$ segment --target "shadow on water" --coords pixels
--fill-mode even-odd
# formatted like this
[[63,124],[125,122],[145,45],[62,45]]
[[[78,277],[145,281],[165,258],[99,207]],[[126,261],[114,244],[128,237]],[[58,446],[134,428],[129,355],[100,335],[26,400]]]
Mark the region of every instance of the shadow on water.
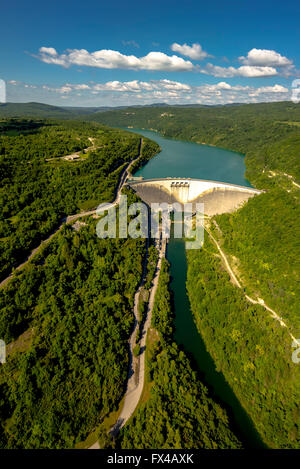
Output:
[[181,345],[191,358],[203,377],[203,381],[210,389],[219,402],[225,406],[232,419],[236,432],[239,436],[245,447],[250,448],[262,449],[267,447],[262,441],[252,422],[238,400],[221,372],[217,372],[215,366],[213,359],[207,351],[204,343],[194,321],[186,289],[187,269],[187,264],[184,240],[171,238],[167,250],[167,258],[170,262],[171,288],[173,294],[175,314],[175,331],[174,338],[178,345]]

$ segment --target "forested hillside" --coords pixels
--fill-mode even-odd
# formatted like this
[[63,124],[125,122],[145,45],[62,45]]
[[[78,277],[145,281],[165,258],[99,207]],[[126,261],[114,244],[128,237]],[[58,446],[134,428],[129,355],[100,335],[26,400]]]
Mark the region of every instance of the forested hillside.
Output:
[[[96,234],[96,221],[91,217],[81,219],[81,223],[64,225],[49,244],[43,245],[31,261],[0,290],[0,336],[7,344],[7,362],[0,370],[0,447],[5,448],[72,448],[84,439],[111,411],[116,410],[124,391],[128,367],[127,344],[133,322],[132,308],[134,295],[141,278],[143,261],[145,254],[145,239],[99,239]],[[61,122],[13,119],[0,122],[1,214],[1,266],[3,275],[27,253],[30,248],[51,232],[64,216],[98,206],[99,202],[113,200],[121,173],[127,163],[140,156],[145,162],[160,149],[155,143],[134,134],[108,128],[95,123]],[[61,157],[77,152],[75,160],[66,160]]]
[[141,277],[143,257],[145,253],[145,241],[140,239],[115,240],[111,239],[100,239],[96,236],[95,221],[89,217],[78,232],[67,225],[42,252],[33,259],[5,288],[0,290],[0,335],[7,343],[8,356],[7,363],[0,368],[0,447],[5,448],[72,448],[77,442],[82,441],[109,412],[116,409],[124,390],[128,365],[127,343],[133,322],[133,297]]
[[115,126],[132,126],[138,128],[155,129],[168,137],[213,145],[237,151],[246,154],[247,178],[258,187],[270,186],[272,182],[269,177],[268,170],[285,172],[295,177],[300,183],[300,160],[298,156],[300,148],[300,105],[289,102],[265,103],[234,106],[191,108],[174,107],[162,108],[131,108],[94,114],[88,118],[96,121]]
[[[300,367],[292,361],[292,342],[285,328],[281,327],[262,306],[253,304],[245,299],[244,292],[232,284],[229,276],[224,269],[216,248],[206,234],[204,248],[200,251],[187,250],[188,266],[187,287],[192,309],[196,323],[208,350],[214,359],[218,370],[222,372],[252,420],[263,439],[272,448],[300,448],[299,426],[300,422]],[[259,279],[260,270],[254,276]]]
[[25,118],[23,117],[32,118],[47,118],[45,119],[53,118],[59,119],[63,118],[69,119],[77,115],[71,111],[61,107],[34,102],[30,102],[28,103],[10,103],[0,104],[0,118]]
[[226,214],[216,217],[219,229],[213,225],[215,237],[219,240],[228,254],[232,256],[232,264],[236,266],[236,271],[244,285],[248,287],[248,291],[261,298],[284,319],[295,336],[300,338],[300,320],[299,309],[300,293],[299,289],[300,281],[300,261],[299,224],[300,212],[299,197],[295,195],[300,190],[295,188],[293,195],[281,189],[274,189],[248,201],[244,207],[232,214]]
[[[0,219],[0,279],[4,277],[43,239],[47,237],[65,216],[97,207],[100,202],[112,200],[122,171],[125,164],[138,157],[140,142],[140,138],[132,133],[108,128],[94,123],[35,121],[10,120],[0,122],[0,204],[1,208]],[[158,146],[145,139],[145,159],[152,157],[158,150]],[[78,159],[68,161],[60,157],[85,149],[89,149],[87,153],[81,151]]]

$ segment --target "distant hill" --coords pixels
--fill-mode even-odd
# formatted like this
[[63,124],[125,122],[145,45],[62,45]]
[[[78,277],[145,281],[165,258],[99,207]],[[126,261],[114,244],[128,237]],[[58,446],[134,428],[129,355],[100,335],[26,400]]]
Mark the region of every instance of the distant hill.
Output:
[[100,107],[81,107],[65,106],[60,109],[62,109],[77,115],[85,115],[92,114],[98,112],[103,112],[108,111],[113,109],[118,110],[125,108],[123,107],[125,106],[115,107],[102,106]]
[[33,102],[27,103],[6,103],[0,105],[0,118],[13,117],[23,117],[46,118],[69,118],[73,117],[77,113],[73,113],[66,109],[56,106],[45,104]]
[[142,105],[130,106],[100,106],[96,107],[64,106],[56,106],[35,102],[31,102],[27,103],[10,103],[0,104],[0,118],[24,117],[41,118],[56,118],[67,119],[85,116],[114,110],[121,110],[129,108],[139,108],[146,107],[144,108],[159,107],[168,107],[169,105],[165,103],[155,103],[143,106]]
[[70,119],[93,120],[107,125],[118,126],[126,126],[130,125],[135,127],[156,128],[156,125],[162,132],[167,121],[164,119],[163,128],[160,128],[161,120],[161,113],[165,118],[166,109],[170,109],[173,116],[169,116],[172,121],[172,126],[179,117],[179,128],[182,123],[187,124],[191,120],[195,125],[195,119],[202,117],[205,119],[209,118],[233,118],[238,121],[240,118],[250,120],[260,118],[271,121],[278,120],[282,120],[287,121],[292,120],[299,121],[299,112],[300,106],[289,102],[278,102],[247,104],[237,103],[221,105],[184,104],[178,105],[170,105],[166,103],[154,103],[147,105],[119,106],[94,106],[90,107],[70,106],[56,106],[35,102],[27,103],[10,103],[0,104],[0,118],[25,117],[45,119]]
[[153,103],[148,105],[147,105],[117,106],[111,106],[89,107],[81,107],[65,106],[62,108],[73,113],[75,112],[79,115],[84,115],[91,114],[99,112],[103,112],[117,110],[121,110],[130,108],[134,108],[163,107],[168,107],[172,106],[166,103]]

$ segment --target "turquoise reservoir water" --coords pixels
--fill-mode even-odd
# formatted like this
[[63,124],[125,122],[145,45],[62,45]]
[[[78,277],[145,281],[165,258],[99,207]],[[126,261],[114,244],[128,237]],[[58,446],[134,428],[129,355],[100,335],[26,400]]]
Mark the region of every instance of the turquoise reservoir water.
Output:
[[166,138],[155,132],[136,129],[133,130],[157,142],[163,150],[151,160],[142,168],[135,173],[135,176],[142,176],[147,179],[155,178],[174,177],[185,177],[218,181],[251,187],[250,183],[244,176],[245,168],[243,155],[237,153],[211,146],[174,140]]
[[[246,447],[255,448],[265,448],[250,419],[226,381],[222,373],[216,371],[214,362],[207,350],[193,319],[188,296],[186,291],[187,265],[184,241],[172,238],[168,244],[167,257],[170,263],[171,283],[171,288],[173,292],[175,315],[175,341],[183,347],[193,359],[194,363],[198,368],[205,382],[216,397],[227,407],[234,423],[236,430]],[[130,129],[157,142],[163,150],[134,175],[146,178],[171,177],[186,177],[221,181],[251,187],[250,183],[244,178],[245,167],[243,156],[237,153],[224,150],[214,147],[167,139],[155,132],[136,129]]]

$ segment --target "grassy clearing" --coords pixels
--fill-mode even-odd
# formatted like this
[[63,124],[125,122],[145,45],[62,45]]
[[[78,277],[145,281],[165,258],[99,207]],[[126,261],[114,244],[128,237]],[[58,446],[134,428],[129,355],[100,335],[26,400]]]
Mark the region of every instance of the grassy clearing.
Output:
[[106,436],[111,428],[112,428],[118,419],[122,409],[124,402],[124,396],[120,403],[118,409],[109,413],[103,420],[88,436],[83,442],[78,443],[75,447],[75,449],[87,449],[91,447],[95,443],[98,441],[100,448],[104,447],[106,440]]
[[34,334],[34,328],[30,328],[20,335],[17,340],[14,341],[7,345],[7,355],[13,355],[18,352],[21,353],[26,351],[29,350],[30,346],[31,346]]

